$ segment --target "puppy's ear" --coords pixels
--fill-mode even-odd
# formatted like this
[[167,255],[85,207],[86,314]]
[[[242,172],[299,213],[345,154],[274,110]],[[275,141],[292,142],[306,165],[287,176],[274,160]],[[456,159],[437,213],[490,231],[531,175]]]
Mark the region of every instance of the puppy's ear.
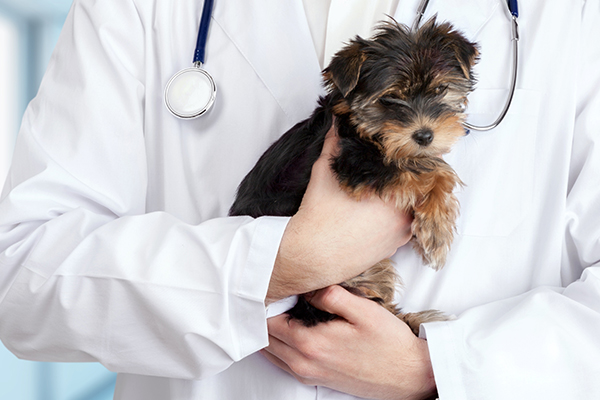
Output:
[[461,67],[463,73],[468,80],[473,80],[473,74],[472,69],[479,59],[479,50],[476,44],[468,40],[460,33],[456,31],[451,32],[452,42],[452,48]]
[[357,37],[348,45],[336,53],[329,65],[323,72],[324,79],[327,85],[331,89],[337,88],[341,93],[345,97],[355,88],[358,82],[362,65],[367,57],[363,51],[364,45],[361,38]]
[[473,76],[472,69],[479,59],[479,50],[477,44],[470,41],[459,31],[456,30],[450,23],[446,22],[438,24],[436,15],[427,21],[419,30],[418,34],[421,40],[427,41],[431,46],[440,48],[442,52],[451,51],[465,77],[470,80],[473,80]]

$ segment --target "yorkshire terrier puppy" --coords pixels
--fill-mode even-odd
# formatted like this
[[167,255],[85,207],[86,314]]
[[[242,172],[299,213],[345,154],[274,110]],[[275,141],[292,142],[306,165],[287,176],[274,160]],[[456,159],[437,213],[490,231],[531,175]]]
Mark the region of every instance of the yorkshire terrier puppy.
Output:
[[[459,207],[452,190],[461,183],[455,171],[441,158],[465,132],[463,125],[468,93],[473,90],[475,82],[472,69],[478,58],[478,47],[447,23],[437,23],[434,17],[416,31],[395,22],[383,23],[370,40],[357,37],[335,55],[323,75],[328,92],[310,118],[295,125],[266,151],[240,185],[229,215],[270,216],[292,216],[297,212],[310,178],[312,165],[320,155],[325,137],[334,119],[339,137],[340,153],[331,160],[331,167],[341,186],[356,199],[376,195],[414,216],[412,226],[413,246],[425,263],[436,270],[443,267],[453,238]],[[389,260],[384,260],[361,275],[341,284],[353,293],[375,300],[402,319],[417,333],[421,323],[445,318],[443,314],[432,310],[416,313],[402,313],[393,300],[399,278]],[[288,312],[290,316],[301,320],[308,326],[335,318],[330,314],[317,310],[301,297],[299,303]]]

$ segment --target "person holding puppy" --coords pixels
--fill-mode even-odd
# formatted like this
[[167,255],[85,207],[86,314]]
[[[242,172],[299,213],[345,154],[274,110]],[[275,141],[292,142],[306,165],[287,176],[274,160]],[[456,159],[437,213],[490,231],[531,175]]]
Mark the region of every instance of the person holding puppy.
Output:
[[[299,212],[293,217],[226,217],[238,184],[267,147],[289,128],[309,115],[323,91],[320,72],[331,49],[320,34],[353,17],[314,1],[223,1],[215,3],[204,66],[214,77],[219,93],[212,109],[197,120],[179,121],[164,106],[163,92],[170,77],[187,63],[195,42],[203,2],[156,0],[152,2],[76,0],[38,95],[24,117],[11,170],[0,204],[0,339],[18,357],[43,361],[96,361],[119,373],[115,399],[277,399],[428,398],[453,399],[598,398],[600,303],[600,193],[596,184],[599,165],[600,54],[594,41],[598,36],[598,2],[522,1],[519,76],[512,106],[503,123],[488,133],[471,132],[445,158],[466,185],[456,193],[461,205],[457,234],[444,269],[436,272],[427,268],[409,245],[411,219],[376,197],[359,202],[344,195],[328,167],[328,158],[337,151],[334,131],[329,136]],[[480,47],[481,56],[475,72],[479,81],[466,106],[470,123],[483,124],[495,118],[507,95],[511,31],[504,0],[432,2],[424,17],[449,21]],[[406,312],[435,308],[456,316],[455,320],[424,325],[418,338],[405,324],[373,302],[352,295],[335,285],[391,255],[404,284],[397,300]],[[280,315],[267,320],[267,313],[280,298],[313,291],[310,304],[343,317],[308,329]],[[380,2],[399,23],[412,24],[418,1]],[[358,17],[371,25],[381,17],[358,8]]]

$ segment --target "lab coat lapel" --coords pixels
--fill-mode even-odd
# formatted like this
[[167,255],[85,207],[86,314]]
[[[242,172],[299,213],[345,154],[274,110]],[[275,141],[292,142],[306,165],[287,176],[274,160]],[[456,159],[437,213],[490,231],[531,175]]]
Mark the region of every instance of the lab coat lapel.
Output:
[[[479,33],[495,12],[503,12],[502,5],[500,0],[431,0],[422,19],[422,24],[436,14],[438,22],[446,21],[450,22],[458,29],[462,31],[471,40],[476,40]],[[415,13],[406,13],[405,9],[400,5],[397,10],[395,17],[397,21],[402,22],[411,26],[415,17]]]
[[[323,92],[319,64],[306,17],[303,5],[301,0],[242,0],[235,2],[216,2],[213,17],[234,43],[256,72],[259,78],[273,95],[282,109],[291,120],[295,122],[307,116],[316,104],[317,96]],[[298,99],[314,98],[314,103],[307,102],[297,103]],[[289,95],[291,89],[294,95]]]

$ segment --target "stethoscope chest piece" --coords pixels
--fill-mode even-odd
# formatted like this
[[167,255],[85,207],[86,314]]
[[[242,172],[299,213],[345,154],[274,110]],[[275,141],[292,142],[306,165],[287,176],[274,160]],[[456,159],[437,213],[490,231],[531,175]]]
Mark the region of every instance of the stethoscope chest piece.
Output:
[[173,76],[167,84],[165,91],[165,102],[168,109],[174,116],[184,119],[192,119],[200,116],[206,113],[213,105],[216,97],[217,89],[215,82],[208,72],[207,72],[198,65],[193,67],[185,69]]
[[193,60],[193,67],[182,70],[173,76],[168,82],[165,89],[164,98],[166,106],[171,113],[178,118],[187,119],[191,119],[196,118],[204,114],[211,108],[215,101],[217,92],[217,88],[215,82],[209,73],[202,68],[205,60],[206,45],[207,41],[214,0],[205,0],[201,18],[196,47]]

